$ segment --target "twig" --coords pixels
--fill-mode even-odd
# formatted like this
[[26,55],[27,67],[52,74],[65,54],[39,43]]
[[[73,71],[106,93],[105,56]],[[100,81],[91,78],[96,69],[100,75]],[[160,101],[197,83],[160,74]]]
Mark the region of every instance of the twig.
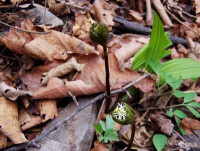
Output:
[[[26,143],[25,143],[18,145],[5,149],[3,150],[6,151],[17,151],[23,149],[27,147],[29,147],[33,146],[33,144],[38,142],[41,139],[50,133],[55,130],[61,125],[65,123],[75,116],[78,113],[85,108],[94,103],[102,99],[106,96],[106,93],[103,93],[94,98],[90,101],[86,103],[78,108],[77,108],[70,114],[64,119],[58,122],[53,126],[51,128],[47,129],[44,128],[40,135],[34,139]],[[141,76],[141,77],[134,81],[128,84],[122,88],[115,90],[111,91],[111,94],[116,94],[122,92],[127,89],[129,88],[138,82],[150,75],[151,74],[145,74]]]
[[184,23],[175,16],[167,9],[165,7],[165,9],[169,15],[171,15],[174,19],[187,28],[192,31],[196,34],[200,36],[200,33],[199,33],[195,31]]
[[16,27],[10,25],[1,21],[0,20],[0,24],[2,24],[8,27],[13,28],[19,31],[26,32],[34,34],[48,34],[52,32],[48,31],[50,32],[41,32],[31,31],[23,29]]
[[79,106],[79,104],[76,98],[76,96],[75,96],[69,91],[68,90],[69,97],[70,95],[78,108]]
[[45,26],[46,14],[46,10],[47,4],[47,0],[45,0],[45,5],[44,14],[43,18],[44,17],[43,23]]

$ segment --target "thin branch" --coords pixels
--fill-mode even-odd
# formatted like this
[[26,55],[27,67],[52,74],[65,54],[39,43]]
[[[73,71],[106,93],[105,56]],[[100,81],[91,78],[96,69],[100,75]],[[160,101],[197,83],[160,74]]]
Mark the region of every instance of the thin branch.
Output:
[[[17,151],[23,149],[27,147],[29,147],[33,146],[33,144],[37,143],[39,140],[43,138],[50,133],[55,130],[61,125],[65,123],[75,116],[78,113],[90,105],[98,101],[103,99],[106,95],[106,93],[102,93],[94,98],[92,100],[77,108],[70,114],[64,119],[58,122],[53,126],[51,128],[47,129],[44,128],[40,135],[34,139],[26,143],[25,143],[8,148],[3,151]],[[127,89],[131,87],[135,84],[148,76],[150,76],[150,74],[145,74],[141,76],[141,77],[134,81],[128,84],[122,88],[115,90],[111,91],[111,94],[116,94],[122,92],[123,92]]]
[[19,31],[26,32],[34,34],[48,34],[52,32],[48,31],[50,32],[41,32],[31,31],[23,29],[16,27],[15,27],[4,22],[0,21],[0,24],[4,25],[11,28],[15,29]]
[[188,26],[180,20],[175,16],[167,9],[165,7],[165,9],[169,15],[171,15],[174,19],[187,28],[192,31],[196,34],[200,36],[200,33],[197,32]]
[[45,0],[45,6],[44,13],[43,17],[44,17],[43,23],[45,26],[46,18],[46,10],[47,4],[47,0]]
[[76,96],[75,96],[69,91],[68,90],[69,97],[70,95],[78,108],[79,106],[79,104],[76,98]]

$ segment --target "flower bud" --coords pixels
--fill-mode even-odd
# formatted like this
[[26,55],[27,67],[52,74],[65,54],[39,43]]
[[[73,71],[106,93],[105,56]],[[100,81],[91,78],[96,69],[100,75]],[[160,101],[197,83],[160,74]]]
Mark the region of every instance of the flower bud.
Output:
[[120,124],[125,125],[129,124],[133,124],[135,119],[135,115],[133,110],[127,103],[123,102],[120,103],[119,102],[116,108],[115,108],[111,114],[114,121]]
[[105,46],[107,42],[109,36],[109,32],[107,26],[105,24],[97,22],[98,23],[94,23],[90,29],[90,39],[95,42],[103,46]]

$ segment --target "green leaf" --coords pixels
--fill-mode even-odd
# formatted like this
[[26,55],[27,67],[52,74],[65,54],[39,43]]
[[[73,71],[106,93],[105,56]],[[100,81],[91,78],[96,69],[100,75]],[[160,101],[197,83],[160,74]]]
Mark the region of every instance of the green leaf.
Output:
[[137,71],[141,68],[145,68],[148,70],[146,71],[152,72],[152,70],[149,65],[150,58],[151,59],[153,59],[154,64],[157,64],[161,58],[165,57],[166,55],[170,54],[170,51],[166,52],[166,50],[165,49],[171,45],[172,45],[172,43],[168,37],[166,35],[164,31],[163,25],[159,17],[155,11],[154,14],[154,18],[152,30],[149,44],[144,46],[143,48],[136,53],[134,61],[131,68],[132,69],[136,71]]
[[113,120],[111,115],[107,114],[106,119],[106,130],[110,129],[114,129],[114,120]]
[[99,122],[104,132],[105,130],[106,132],[106,126],[104,121],[100,120]]
[[176,110],[175,109],[174,114],[181,119],[187,118],[187,115],[183,112],[180,110]]
[[101,134],[102,136],[103,131],[102,126],[98,124],[95,124],[93,125],[96,130],[100,136]]
[[194,100],[194,99],[196,96],[196,92],[190,92],[186,94],[185,93],[184,99],[184,103],[187,103],[193,100]]
[[186,106],[190,111],[192,114],[198,118],[200,118],[200,115],[198,111],[193,108],[189,106]]
[[167,137],[165,135],[159,134],[157,134],[153,136],[153,143],[157,151],[162,151],[167,143]]
[[[166,62],[162,64],[162,68],[161,73],[166,72],[166,73],[170,73],[174,78],[179,78],[181,75],[182,79],[191,79],[200,77],[200,64],[199,62],[192,59],[186,58],[177,58],[179,59],[174,59]],[[162,75],[161,78],[160,82],[159,80],[159,85],[165,83],[165,79]]]
[[117,132],[115,131],[117,130],[112,129],[108,129],[107,131],[106,129],[103,139],[104,139],[104,143],[108,143],[108,141],[112,142],[115,141],[119,141]]
[[166,112],[167,116],[172,117],[173,117],[173,110],[174,109],[170,108],[169,111]]
[[180,131],[183,135],[186,135],[185,129],[184,131],[180,126],[181,122],[179,118],[175,116],[175,120]]
[[177,90],[172,94],[178,98],[180,98],[184,96],[185,95],[184,92]]
[[200,108],[200,103],[196,102],[191,102],[186,105],[188,105],[193,107],[197,107]]

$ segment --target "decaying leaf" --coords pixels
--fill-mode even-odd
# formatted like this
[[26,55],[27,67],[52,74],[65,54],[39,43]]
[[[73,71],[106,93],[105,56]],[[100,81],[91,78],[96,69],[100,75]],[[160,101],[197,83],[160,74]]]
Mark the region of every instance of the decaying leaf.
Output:
[[165,10],[165,9],[160,0],[152,0],[152,2],[155,7],[160,15],[162,19],[165,24],[171,27],[173,27],[173,25]]
[[47,83],[50,78],[55,77],[60,77],[65,75],[71,72],[76,70],[77,71],[81,72],[83,70],[84,66],[84,64],[79,64],[75,58],[73,57],[65,63],[62,64],[56,67],[51,69],[51,70],[47,72],[42,74],[41,84],[44,85]]
[[190,52],[188,57],[194,59],[198,61],[200,61],[200,44],[196,42],[196,44],[190,37],[188,40],[191,51],[192,52]]
[[49,10],[50,11],[54,14],[57,15],[65,15],[70,13],[70,8],[65,5],[65,3],[56,3],[56,0],[48,0]]
[[28,95],[32,96],[32,92],[31,91],[27,91],[16,89],[7,85],[5,82],[0,81],[0,96],[5,96],[11,100],[15,101],[13,100],[15,100],[20,96]]
[[151,113],[150,118],[154,123],[155,121],[155,123],[161,130],[161,132],[165,133],[163,134],[171,135],[173,130],[174,125],[171,121],[171,120],[168,119],[164,116],[163,116],[161,112],[156,112],[156,114],[152,114]]
[[181,122],[181,127],[189,134],[193,134],[194,130],[200,130],[200,121],[190,118],[184,118]]
[[113,14],[111,14],[111,11],[107,10],[108,8],[109,7],[107,2],[103,0],[95,0],[95,2],[93,4],[93,8],[95,12],[95,13],[97,16],[100,22],[104,23],[107,27],[112,27],[114,24],[113,18]]
[[106,148],[106,144],[98,143],[100,142],[96,141],[94,143],[94,148],[91,149],[91,151],[109,151],[107,147]]
[[13,143],[18,144],[23,143],[27,141],[24,135],[21,131],[20,128],[20,124],[18,120],[18,111],[16,102],[12,102],[8,100],[4,97],[0,97],[0,131],[2,133],[10,139]]
[[196,14],[199,14],[200,12],[200,0],[193,0],[195,5],[195,10]]
[[51,33],[44,35],[32,34],[25,32],[19,32],[14,29],[11,29],[9,33],[5,33],[3,37],[0,37],[0,43],[4,44],[7,47],[11,50],[15,52],[23,55],[24,54],[28,55],[30,57],[41,60],[45,60],[47,59],[51,61],[56,60],[65,60],[68,58],[68,54],[72,54],[75,53],[80,54],[84,54],[89,55],[87,54],[93,53],[98,54],[98,53],[95,49],[95,48],[84,42],[72,36],[53,30],[47,30],[45,26],[43,26],[44,28],[36,26],[34,26],[30,20],[27,19],[22,22],[21,29],[26,29],[32,31],[38,31],[36,30],[43,31],[48,31]]
[[2,149],[6,148],[7,144],[7,138],[4,134],[0,132],[0,149]]
[[78,38],[83,40],[86,41],[90,40],[89,35],[89,31],[92,26],[93,23],[95,22],[91,17],[89,13],[85,14],[77,14],[75,17],[75,26],[74,24],[72,31],[73,29],[73,34],[76,36],[78,36]]
[[24,131],[38,125],[42,123],[42,119],[41,116],[32,115],[28,114],[26,110],[22,108],[19,112],[19,121],[22,131]]
[[41,119],[42,117],[42,122],[45,122],[49,120],[49,119],[53,119],[54,117],[58,117],[58,113],[57,109],[56,100],[39,100],[38,102],[38,106],[40,113]]

